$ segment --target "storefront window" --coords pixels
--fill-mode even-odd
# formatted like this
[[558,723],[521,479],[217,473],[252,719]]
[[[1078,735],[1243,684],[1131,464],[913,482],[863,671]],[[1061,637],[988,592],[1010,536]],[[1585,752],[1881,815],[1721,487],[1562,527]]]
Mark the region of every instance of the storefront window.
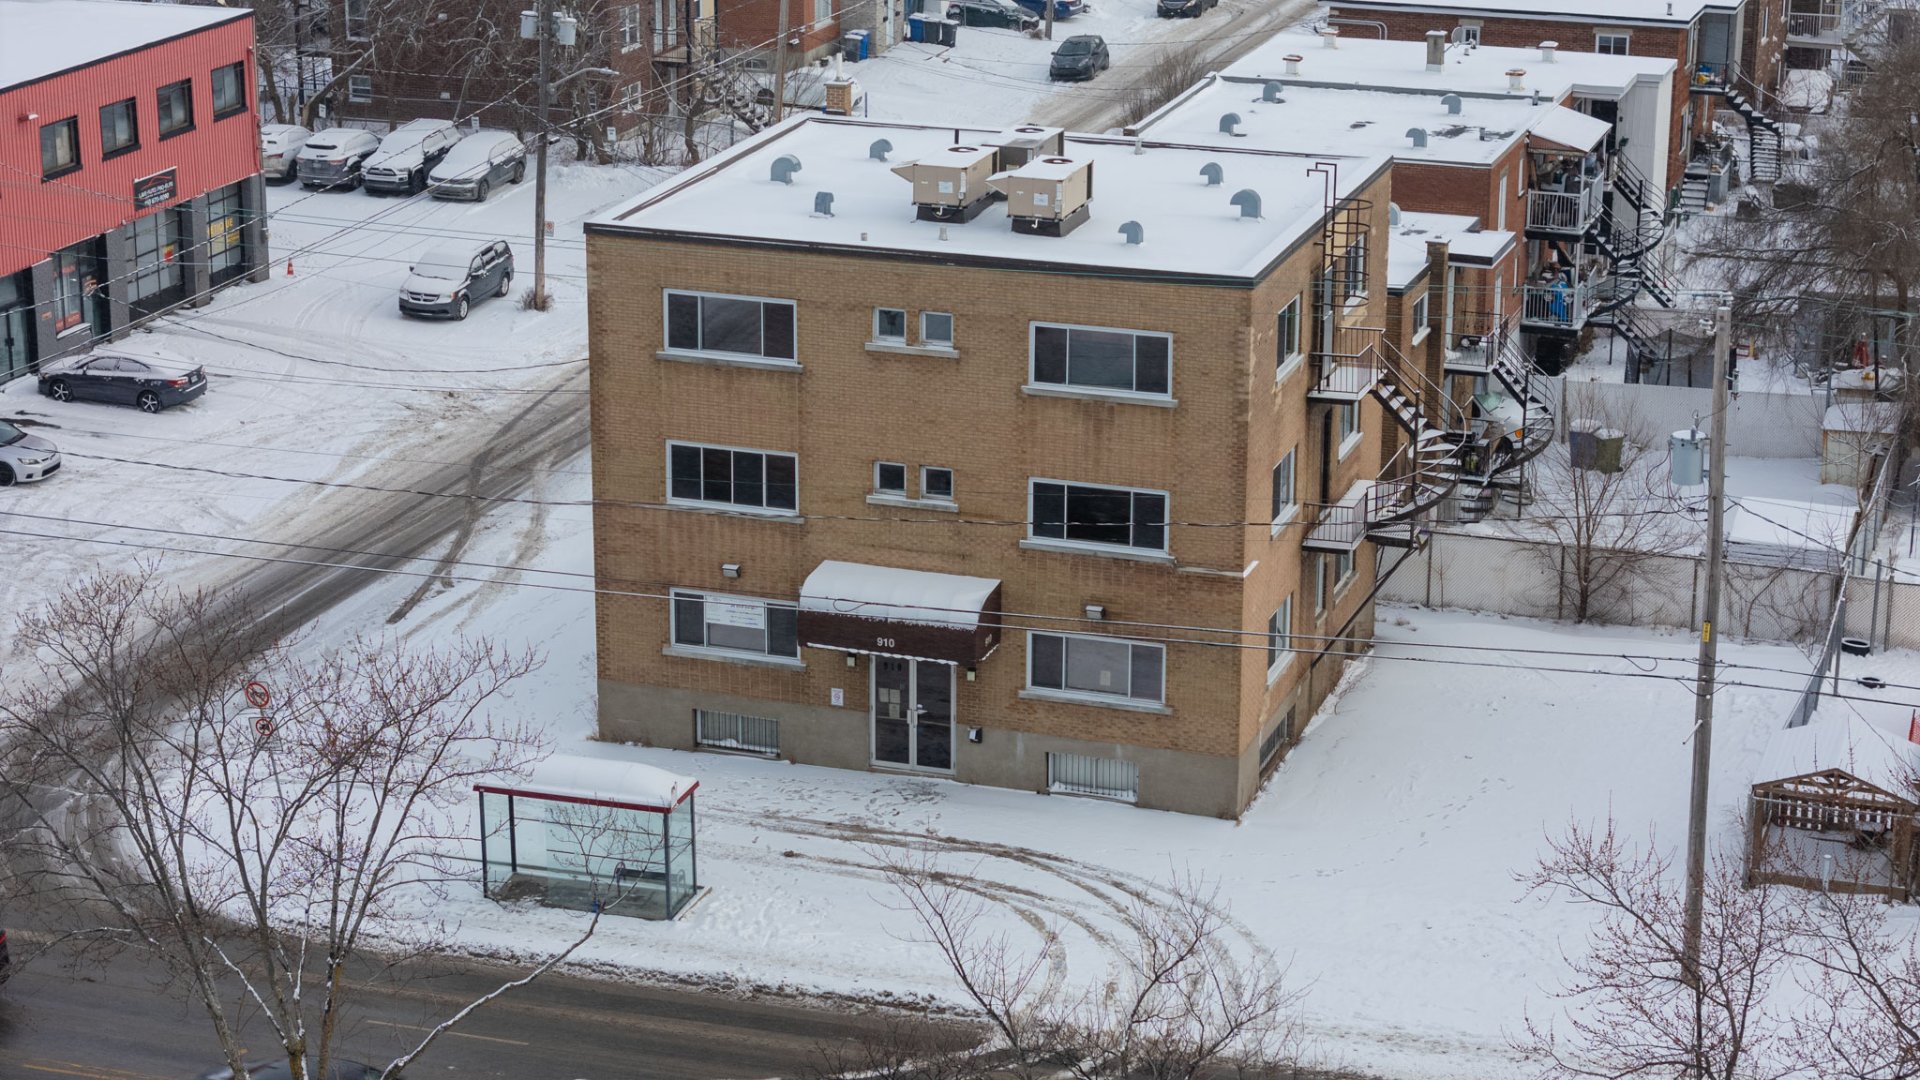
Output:
[[207,259],[212,281],[216,284],[244,270],[246,263],[242,231],[245,218],[241,184],[233,184],[209,192],[207,208]]
[[0,276],[0,383],[30,373],[34,351],[33,334],[34,309],[31,302],[28,271]]
[[104,332],[104,291],[97,240],[89,240],[55,253],[53,258],[55,277],[54,313],[56,333],[65,333],[90,324],[98,332]]
[[128,301],[145,309],[175,300],[182,282],[181,235],[180,213],[176,210],[162,210],[135,221],[130,226],[134,266],[127,290]]

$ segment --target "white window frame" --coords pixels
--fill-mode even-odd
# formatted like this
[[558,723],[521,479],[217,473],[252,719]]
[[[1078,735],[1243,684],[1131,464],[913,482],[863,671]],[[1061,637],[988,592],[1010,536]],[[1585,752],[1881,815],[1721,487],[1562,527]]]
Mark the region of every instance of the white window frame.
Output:
[[[1276,382],[1282,382],[1304,364],[1305,352],[1302,346],[1304,339],[1301,315],[1303,310],[1303,294],[1296,294],[1276,315],[1276,352],[1278,356],[1276,367]],[[1292,341],[1286,341],[1289,331]]]
[[[897,497],[906,497],[908,470],[904,463],[884,461],[875,461],[873,473],[873,493],[879,495],[889,495]],[[899,468],[901,479],[899,488],[882,487],[881,470],[888,467]]]
[[[1595,43],[1594,50],[1596,54],[1606,55],[1623,56],[1631,55],[1631,31],[1624,29],[1595,30]],[[1612,52],[1601,47],[1602,40],[1616,39],[1622,44],[1621,52]]]
[[834,17],[834,7],[833,0],[815,0],[814,7],[814,25],[816,29],[823,24],[833,21]]
[[[907,309],[876,306],[873,311],[872,330],[872,339],[875,343],[899,345],[907,344],[909,321]],[[882,334],[881,320],[883,313],[898,314],[900,330],[898,336]]]
[[347,100],[351,103],[370,103],[374,101],[374,92],[372,76],[368,75],[349,75],[347,83]]
[[1458,27],[1460,34],[1460,44],[1478,47],[1481,41],[1482,20],[1462,20]]
[[[1077,396],[1108,397],[1123,400],[1162,402],[1173,401],[1174,334],[1168,332],[1144,330],[1124,327],[1099,326],[1046,321],[1029,321],[1029,365],[1027,389],[1045,393]],[[1167,347],[1166,372],[1166,392],[1156,392],[1077,384],[1070,381],[1071,373],[1070,338],[1066,372],[1069,382],[1041,382],[1037,377],[1037,331],[1043,328],[1066,330],[1070,336],[1073,331],[1123,334],[1164,339]],[[1134,384],[1139,384],[1137,346],[1134,364]]]
[[[954,470],[949,467],[922,465],[920,471],[920,493],[923,501],[947,503],[954,503],[957,497],[954,476]],[[937,495],[930,492],[927,481],[930,472],[946,472],[948,481],[948,493],[944,495]]]
[[[921,346],[932,348],[954,348],[957,326],[957,321],[951,312],[922,311],[919,320]],[[934,338],[928,331],[928,321],[929,317],[942,317],[948,320],[948,332],[944,339]]]
[[[1029,477],[1027,496],[1027,513],[1028,535],[1024,543],[1031,546],[1061,548],[1092,553],[1127,554],[1148,557],[1163,557],[1170,554],[1171,530],[1168,520],[1171,516],[1171,494],[1165,490],[1080,482],[1048,477]],[[1163,507],[1162,544],[1159,548],[1126,545],[1061,537],[1039,536],[1034,531],[1037,525],[1035,486],[1043,483],[1140,495],[1156,495],[1161,498]],[[1130,529],[1139,527],[1130,523]]]
[[[1096,705],[1141,708],[1162,712],[1166,706],[1167,649],[1164,643],[1106,635],[1086,635],[1033,630],[1029,631],[1026,653],[1026,686],[1023,693],[1028,696],[1063,700]],[[1114,693],[1065,687],[1069,662],[1067,652],[1075,640],[1096,642],[1104,644],[1120,643],[1128,646],[1128,669],[1125,681],[1128,693]],[[1057,638],[1062,640],[1062,668],[1059,688],[1036,685],[1034,678],[1034,639],[1040,637]],[[1159,653],[1159,694],[1156,699],[1132,696],[1134,650],[1142,646]]]
[[1338,598],[1352,582],[1357,572],[1357,558],[1354,550],[1349,549],[1333,553],[1332,557],[1335,570],[1333,585],[1333,596]]
[[1342,253],[1341,285],[1344,290],[1343,302],[1349,307],[1365,302],[1369,298],[1370,284],[1367,265],[1370,249],[1368,234],[1360,233]]
[[[799,496],[798,491],[798,455],[794,452],[771,450],[761,448],[708,443],[687,440],[669,439],[666,443],[664,474],[666,481],[666,502],[671,505],[774,517],[798,517]],[[759,507],[743,504],[677,497],[673,493],[672,453],[675,447],[687,447],[699,450],[723,450],[736,453],[751,453],[769,457],[777,456],[791,458],[794,463],[794,508],[764,507],[764,465],[763,470],[763,505]]]
[[1424,290],[1411,303],[1411,315],[1413,331],[1410,337],[1410,344],[1417,344],[1425,339],[1429,331],[1430,302],[1431,290]]
[[343,11],[344,27],[348,41],[369,41],[368,27],[370,0],[344,0]]
[[[716,360],[758,366],[798,369],[800,349],[798,319],[798,303],[796,299],[721,293],[701,290],[667,288],[662,290],[662,340],[661,355],[669,357],[684,357]],[[681,296],[784,305],[793,310],[793,358],[771,357],[764,354],[764,320],[762,326],[762,352],[758,354],[713,350],[702,347],[693,349],[677,348],[671,345],[670,302],[673,296]]]
[[1293,596],[1289,594],[1269,619],[1266,630],[1268,649],[1267,682],[1271,684],[1290,665],[1295,654],[1292,639]]
[[642,43],[643,33],[643,21],[641,15],[641,6],[635,3],[623,5],[618,9],[619,19],[619,43],[622,49],[629,49]]
[[[763,649],[759,651],[706,644],[695,645],[682,643],[679,639],[680,624],[678,604],[681,599],[696,600],[703,604],[720,603],[745,607],[758,605],[763,608],[761,631],[764,637],[768,633],[766,611],[776,608],[796,611],[796,621],[798,605],[792,601],[714,592],[688,587],[670,588],[668,654],[741,658],[761,663],[798,667],[805,666],[799,654],[801,647],[796,623],[793,655],[774,653]],[[704,620],[701,626],[703,643],[707,638],[710,620]]]
[[1360,402],[1342,402],[1335,405],[1337,425],[1339,436],[1337,456],[1342,460],[1346,459],[1360,443],[1363,433],[1361,419]]
[[1279,508],[1272,518],[1271,527],[1271,536],[1277,537],[1285,526],[1297,517],[1299,509],[1298,490],[1297,448],[1291,448],[1270,472],[1270,493],[1272,476],[1280,471],[1284,465],[1287,473],[1289,493],[1292,497],[1290,501]]
[[1496,187],[1496,223],[1495,227],[1497,231],[1505,231],[1507,227],[1507,217],[1508,211],[1507,200],[1501,196],[1506,190],[1510,173],[1508,168],[1503,167],[1499,175]]

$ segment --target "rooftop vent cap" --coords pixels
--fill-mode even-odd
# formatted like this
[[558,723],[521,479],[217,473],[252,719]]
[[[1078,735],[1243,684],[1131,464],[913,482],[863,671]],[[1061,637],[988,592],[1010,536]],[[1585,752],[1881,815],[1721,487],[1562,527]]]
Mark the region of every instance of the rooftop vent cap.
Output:
[[1223,168],[1218,162],[1206,162],[1198,172],[1205,179],[1205,186],[1220,186],[1223,181]]
[[1515,68],[1508,69],[1505,73],[1509,81],[1509,89],[1513,91],[1523,90],[1526,73],[1525,69]]
[[770,177],[773,182],[791,185],[793,174],[801,170],[802,166],[800,161],[795,155],[781,155],[772,162],[770,172]]
[[1229,204],[1239,208],[1241,219],[1259,219],[1261,215],[1261,199],[1257,192],[1251,189],[1243,189],[1232,195]]
[[1338,49],[1339,39],[1340,32],[1338,28],[1329,26],[1320,32],[1325,47],[1331,49]]
[[1242,121],[1240,114],[1229,112],[1221,116],[1218,123],[1219,132],[1239,137],[1243,137],[1242,133],[1237,130],[1238,126]]
[[1141,223],[1137,221],[1127,221],[1120,226],[1118,231],[1125,239],[1125,243],[1131,245],[1139,245],[1143,243],[1144,232]]
[[1418,127],[1412,127],[1406,132],[1406,136],[1410,139],[1412,148],[1425,148],[1428,144],[1428,135],[1425,129]]
[[886,161],[889,153],[894,149],[892,143],[888,140],[883,138],[874,141],[869,148],[869,156],[871,160]]
[[980,152],[978,147],[962,145],[956,145],[948,148],[949,152],[971,154]]
[[1281,95],[1283,88],[1281,82],[1269,81],[1263,84],[1261,101],[1267,103],[1282,103],[1283,99]]
[[1463,102],[1459,95],[1450,93],[1441,97],[1441,102],[1449,115],[1461,115]]
[[833,208],[834,196],[832,192],[823,191],[815,193],[814,206],[813,212],[815,216],[834,217]]
[[1300,72],[1300,67],[1303,57],[1297,54],[1290,54],[1283,57],[1285,74],[1291,76],[1298,76]]
[[1541,58],[1543,63],[1554,63],[1559,42],[1549,40],[1540,43]]

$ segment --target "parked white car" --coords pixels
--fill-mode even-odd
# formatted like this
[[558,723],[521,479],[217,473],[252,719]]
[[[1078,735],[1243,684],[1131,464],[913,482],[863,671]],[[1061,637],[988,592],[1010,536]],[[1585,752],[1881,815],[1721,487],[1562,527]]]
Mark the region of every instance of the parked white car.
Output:
[[61,467],[61,459],[54,443],[44,438],[29,434],[11,423],[0,421],[0,487],[41,480],[51,475]]
[[356,187],[362,179],[362,165],[381,146],[378,137],[370,131],[350,128],[330,128],[311,134],[298,154],[297,163],[300,180],[304,187]]
[[485,201],[494,186],[505,183],[520,183],[525,174],[527,151],[520,138],[507,132],[481,131],[468,136],[452,148],[430,174],[430,192],[435,198]]
[[312,133],[301,125],[267,124],[261,127],[260,149],[262,174],[267,178],[284,181],[294,178],[297,173],[296,159]]
[[367,191],[412,194],[425,190],[430,172],[463,137],[463,132],[450,121],[423,118],[410,121],[388,133],[381,141],[378,150],[364,164],[362,170],[363,185]]

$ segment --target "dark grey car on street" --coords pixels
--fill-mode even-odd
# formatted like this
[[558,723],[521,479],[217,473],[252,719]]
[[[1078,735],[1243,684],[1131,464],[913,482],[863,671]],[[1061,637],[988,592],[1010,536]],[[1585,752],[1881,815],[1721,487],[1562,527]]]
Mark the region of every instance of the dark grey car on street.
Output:
[[444,241],[429,248],[410,269],[410,274],[402,286],[398,302],[402,315],[435,316],[466,319],[472,303],[487,297],[507,295],[511,287],[514,265],[511,247],[505,242]]
[[161,360],[109,354],[96,354],[80,358],[54,361],[44,365],[38,374],[39,391],[59,402],[86,400],[134,406],[149,414],[189,402],[206,393],[207,380],[203,367]]

